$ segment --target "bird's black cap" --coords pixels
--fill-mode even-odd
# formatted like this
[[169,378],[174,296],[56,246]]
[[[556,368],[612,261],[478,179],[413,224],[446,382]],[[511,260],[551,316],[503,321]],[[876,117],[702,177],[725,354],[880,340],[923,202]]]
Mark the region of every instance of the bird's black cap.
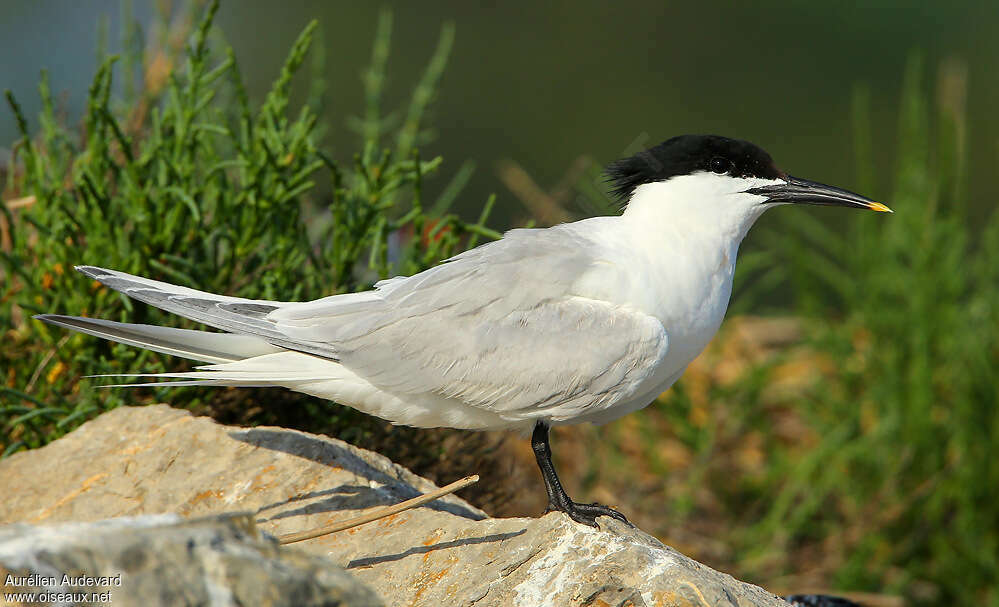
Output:
[[648,183],[664,181],[674,176],[685,175],[700,171],[706,171],[738,177],[752,177],[775,179],[784,175],[775,166],[769,154],[753,143],[714,135],[682,135],[670,139],[656,146],[612,163],[606,171],[614,195],[626,201],[638,186]]

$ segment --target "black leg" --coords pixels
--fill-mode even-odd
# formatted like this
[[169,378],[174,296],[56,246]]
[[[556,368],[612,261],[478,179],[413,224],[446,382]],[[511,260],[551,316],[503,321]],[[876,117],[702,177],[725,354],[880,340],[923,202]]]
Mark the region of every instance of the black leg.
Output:
[[609,507],[594,503],[590,504],[583,504],[572,501],[566,493],[561,484],[553,465],[549,440],[549,426],[543,422],[538,421],[535,426],[532,437],[532,445],[538,465],[542,474],[549,500],[546,512],[555,511],[565,512],[575,521],[596,527],[596,517],[606,515],[627,523],[625,516]]

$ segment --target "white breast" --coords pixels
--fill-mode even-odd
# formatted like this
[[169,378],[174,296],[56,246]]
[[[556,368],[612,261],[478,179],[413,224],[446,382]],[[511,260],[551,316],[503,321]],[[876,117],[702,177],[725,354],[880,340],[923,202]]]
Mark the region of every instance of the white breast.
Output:
[[606,218],[599,224],[585,226],[592,236],[597,225],[603,260],[577,282],[576,291],[581,295],[633,307],[655,317],[661,322],[669,337],[669,350],[657,369],[628,400],[607,411],[596,412],[591,420],[601,424],[646,406],[676,381],[693,359],[701,353],[716,333],[725,315],[731,295],[736,256],[744,232],[738,234],[691,230],[681,222],[646,222],[637,230],[634,218]]

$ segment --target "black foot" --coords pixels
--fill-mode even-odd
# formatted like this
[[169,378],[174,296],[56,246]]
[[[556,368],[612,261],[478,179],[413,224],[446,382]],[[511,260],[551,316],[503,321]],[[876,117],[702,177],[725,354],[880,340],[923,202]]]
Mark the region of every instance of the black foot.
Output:
[[602,516],[609,516],[625,523],[631,525],[625,516],[613,509],[596,503],[586,504],[572,501],[566,493],[561,484],[553,466],[549,441],[549,428],[544,422],[540,421],[536,423],[532,438],[532,445],[545,485],[549,500],[547,512],[555,511],[566,512],[574,521],[598,528],[595,517]]
[[596,523],[596,517],[601,516],[608,516],[623,522],[629,525],[632,525],[623,514],[609,507],[596,503],[580,503],[569,500],[566,504],[556,504],[550,503],[546,512],[559,511],[564,512],[575,521],[581,523],[594,527],[599,527]]

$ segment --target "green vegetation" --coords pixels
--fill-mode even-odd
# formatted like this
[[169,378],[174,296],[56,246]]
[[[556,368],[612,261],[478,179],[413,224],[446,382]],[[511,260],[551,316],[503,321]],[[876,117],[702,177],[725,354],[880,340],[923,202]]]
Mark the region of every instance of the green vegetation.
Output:
[[[757,249],[740,257],[735,312],[760,311],[773,290],[794,295],[774,312],[796,315],[802,336],[770,349],[758,343],[742,344],[732,319],[723,327],[716,354],[693,369],[655,405],[598,433],[612,445],[592,453],[584,484],[600,496],[619,495],[621,504],[643,503],[643,513],[654,512],[658,534],[708,563],[777,591],[869,591],[900,595],[916,603],[999,605],[999,469],[995,452],[999,429],[999,213],[994,212],[984,225],[973,226],[965,186],[964,70],[951,64],[941,71],[936,104],[929,101],[918,56],[907,67],[901,98],[897,166],[892,191],[879,193],[871,172],[870,92],[858,87],[853,108],[859,191],[876,194],[896,211],[892,216],[870,213],[839,214],[846,222],[830,226],[823,218],[840,219],[817,209],[780,209],[761,223]],[[727,369],[744,365],[734,378]]]
[[[816,322],[816,346],[840,362],[863,357],[856,365],[844,365],[829,384],[816,386],[807,414],[820,421],[823,440],[810,460],[796,462],[758,531],[763,535],[779,526],[798,536],[841,533],[851,518],[856,536],[837,578],[842,582],[868,588],[897,568],[888,587],[901,594],[936,584],[941,603],[999,605],[999,501],[996,494],[999,478],[995,447],[999,431],[999,215],[995,211],[979,234],[972,232],[965,191],[963,84],[960,70],[942,71],[935,121],[923,90],[921,62],[914,58],[907,69],[900,110],[898,167],[890,200],[897,213],[880,228],[873,217],[856,217],[845,237],[805,218],[798,225],[801,237],[788,247],[800,312],[842,310],[846,318],[833,325]],[[863,183],[872,183],[867,161],[871,148],[864,93],[856,100],[857,161]],[[826,264],[829,273],[806,273],[808,268]]]
[[[59,122],[44,72],[40,89],[43,105],[39,135],[30,139],[28,122],[10,91],[6,96],[23,134],[5,184],[4,199],[33,202],[15,211],[2,205],[8,241],[0,248],[0,323],[6,328],[0,366],[4,371],[0,400],[3,428],[0,449],[5,454],[42,445],[102,411],[136,400],[135,392],[100,390],[81,375],[159,371],[179,363],[139,350],[57,330],[30,319],[28,314],[54,311],[153,324],[178,322],[150,306],[134,306],[127,298],[84,280],[71,267],[88,263],[210,290],[255,298],[297,300],[356,290],[391,275],[414,273],[498,233],[484,227],[493,200],[487,201],[480,220],[473,225],[445,212],[460,188],[450,186],[436,202],[422,199],[422,180],[440,168],[441,159],[422,160],[415,146],[425,137],[423,119],[447,60],[454,34],[450,25],[443,28],[437,48],[399,121],[383,113],[381,103],[392,16],[381,16],[370,69],[363,75],[367,102],[363,117],[355,120],[362,150],[340,163],[318,146],[323,63],[315,61],[306,102],[291,116],[291,81],[306,61],[317,23],[308,24],[293,46],[276,81],[257,110],[250,105],[232,49],[209,43],[214,4],[192,32],[190,47],[173,49],[165,42],[151,56],[138,46],[135,30],[127,27],[123,43],[124,98],[116,99],[112,78],[118,57],[105,57],[91,85],[82,136]],[[192,407],[211,397],[210,391],[153,389],[140,400]],[[335,425],[364,428],[368,417],[342,409]],[[134,94],[137,66],[147,66],[141,92]],[[309,412],[331,424],[327,404]]]
[[[967,203],[963,72],[954,66],[942,71],[937,101],[930,103],[918,58],[908,67],[902,94],[895,184],[881,198],[896,210],[895,216],[842,212],[844,224],[829,227],[815,208],[776,212],[779,226],[754,237],[759,247],[741,256],[733,312],[759,311],[772,291],[794,294],[773,311],[797,316],[798,338],[759,357],[723,349],[733,341],[733,322],[725,325],[711,372],[695,368],[655,406],[592,432],[583,484],[596,500],[616,501],[643,526],[705,562],[778,591],[849,590],[899,594],[916,603],[999,605],[999,471],[994,452],[999,430],[999,213],[973,230]],[[322,151],[323,53],[315,53],[301,108],[292,113],[292,79],[306,64],[316,25],[305,28],[262,105],[249,103],[233,54],[211,34],[212,6],[193,31],[189,48],[173,48],[165,31],[161,43],[140,47],[135,29],[127,28],[120,60],[107,56],[94,79],[81,135],[60,121],[43,75],[37,135],[9,92],[7,97],[24,135],[5,178],[0,227],[0,322],[5,330],[0,358],[0,449],[6,454],[47,443],[102,411],[129,402],[168,402],[241,423],[280,423],[361,441],[406,464],[440,462],[446,441],[394,429],[348,409],[287,393],[200,389],[100,390],[84,374],[162,371],[185,365],[165,357],[49,328],[29,319],[30,313],[54,311],[130,321],[176,325],[179,320],[85,282],[71,267],[86,262],[218,292],[255,298],[304,299],[363,288],[384,276],[413,273],[497,233],[484,227],[493,200],[473,225],[445,213],[469,175],[461,168],[435,202],[422,199],[422,179],[440,169],[441,160],[421,160],[416,150],[425,140],[425,119],[454,36],[447,26],[408,106],[392,114],[381,107],[392,21],[383,14],[364,81],[366,108],[350,122],[360,136],[359,152],[344,160]],[[880,193],[871,173],[870,93],[860,87],[854,97],[854,128],[860,192]],[[448,459],[465,474],[478,444],[452,444]],[[598,207],[607,200],[589,184],[580,192]],[[113,87],[112,74],[123,72],[125,86]],[[721,375],[722,362],[739,370]]]

